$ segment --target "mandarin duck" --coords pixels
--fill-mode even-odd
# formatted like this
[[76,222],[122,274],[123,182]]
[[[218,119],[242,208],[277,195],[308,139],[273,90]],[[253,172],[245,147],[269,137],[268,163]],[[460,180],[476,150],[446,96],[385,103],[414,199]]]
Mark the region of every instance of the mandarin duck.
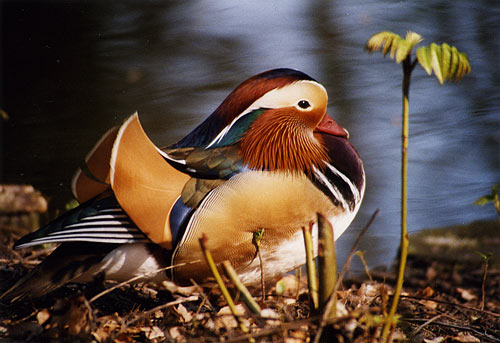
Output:
[[[163,149],[157,148],[146,135],[136,112],[120,126],[108,131],[87,156],[84,164],[73,179],[72,190],[80,205],[64,214],[46,226],[20,239],[14,246],[19,249],[47,243],[61,243],[52,254],[1,296],[8,298],[42,295],[68,282],[88,282],[99,276],[120,282],[143,275],[142,280],[159,281],[169,278],[180,284],[189,284],[191,279],[201,282],[211,275],[197,240],[204,234],[208,237],[207,245],[217,264],[229,259],[244,283],[253,284],[260,282],[261,271],[253,236],[261,231],[260,251],[266,280],[270,280],[303,264],[306,259],[301,227],[312,227],[313,239],[317,240],[317,212],[322,214],[333,224],[335,240],[344,232],[358,211],[365,190],[365,176],[362,161],[348,139],[348,133],[326,114],[327,92],[321,84],[302,72],[289,69],[275,69],[254,76],[240,84],[207,119],[181,140]],[[174,266],[168,273],[159,268]]]

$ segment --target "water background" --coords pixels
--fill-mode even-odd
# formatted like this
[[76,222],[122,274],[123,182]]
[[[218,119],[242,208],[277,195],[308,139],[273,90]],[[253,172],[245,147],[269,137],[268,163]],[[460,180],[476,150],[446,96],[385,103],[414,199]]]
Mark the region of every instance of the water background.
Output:
[[59,208],[71,198],[69,179],[86,154],[104,132],[138,110],[147,132],[158,145],[165,145],[181,138],[211,113],[235,86],[252,75],[272,68],[287,67],[302,70],[324,84],[329,93],[329,114],[349,130],[353,142],[363,159],[367,175],[367,188],[364,203],[352,227],[337,242],[342,257],[376,208],[381,212],[360,245],[370,265],[389,264],[395,255],[399,240],[401,95],[401,67],[377,54],[369,55],[362,50],[370,35],[387,29],[403,36],[409,29],[422,34],[425,44],[447,42],[468,54],[473,72],[460,83],[441,86],[418,66],[413,74],[410,97],[409,200],[408,226],[411,231],[432,227],[467,223],[474,220],[496,218],[492,206],[479,207],[472,204],[478,197],[488,193],[492,184],[500,182],[500,6],[497,1],[346,1],[200,1],[127,1],[89,1],[1,2],[2,98],[1,108],[9,115],[9,120],[1,123],[0,182],[33,184],[49,197],[52,208]]

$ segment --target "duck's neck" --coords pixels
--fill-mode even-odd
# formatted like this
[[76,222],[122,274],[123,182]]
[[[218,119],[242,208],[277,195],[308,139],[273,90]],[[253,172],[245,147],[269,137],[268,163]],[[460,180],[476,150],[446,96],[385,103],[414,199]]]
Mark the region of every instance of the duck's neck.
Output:
[[294,173],[299,173],[303,172],[309,175],[313,172],[314,167],[322,169],[324,165],[323,161],[328,160],[328,155],[324,148],[314,137],[311,130],[304,125],[299,119],[285,112],[275,113],[271,110],[262,116],[252,125],[243,138],[240,145],[244,163],[248,164],[251,169],[262,170],[276,170]]

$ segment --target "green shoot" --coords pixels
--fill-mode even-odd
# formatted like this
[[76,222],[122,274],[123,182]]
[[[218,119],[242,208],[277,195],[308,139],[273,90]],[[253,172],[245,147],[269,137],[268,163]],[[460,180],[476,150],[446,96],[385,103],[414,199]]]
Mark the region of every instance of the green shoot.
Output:
[[495,184],[497,185],[492,186],[490,194],[481,197],[477,199],[474,203],[475,205],[479,205],[483,206],[491,202],[492,202],[495,208],[497,214],[497,218],[500,225],[500,207],[499,194],[499,190],[500,184]]
[[365,48],[369,53],[381,50],[385,57],[389,52],[391,59],[395,59],[396,63],[402,63],[403,73],[402,93],[403,97],[403,109],[402,114],[403,118],[402,135],[401,206],[401,229],[400,254],[397,282],[389,314],[383,328],[382,335],[383,340],[387,341],[401,294],[408,251],[409,240],[407,226],[407,158],[409,131],[409,94],[411,74],[418,62],[429,75],[433,72],[440,84],[453,78],[456,82],[470,72],[470,66],[466,55],[458,51],[455,47],[451,47],[447,44],[438,45],[434,43],[428,46],[418,48],[415,59],[412,58],[412,49],[423,40],[419,34],[409,31],[404,39],[395,33],[384,31],[373,35],[368,41]]

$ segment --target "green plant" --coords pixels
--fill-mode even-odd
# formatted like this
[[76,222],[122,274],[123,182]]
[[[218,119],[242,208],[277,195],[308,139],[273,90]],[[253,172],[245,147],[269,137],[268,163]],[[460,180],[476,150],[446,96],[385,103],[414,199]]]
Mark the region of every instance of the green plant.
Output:
[[261,275],[261,284],[262,302],[265,302],[266,298],[265,281],[263,262],[260,249],[261,243],[262,238],[264,233],[264,228],[261,228],[261,229],[253,233],[253,237],[252,241],[256,249],[256,255],[258,256],[259,260]]
[[308,286],[312,304],[314,310],[319,310],[323,312],[327,311],[326,317],[335,317],[335,306],[331,311],[332,305],[327,310],[327,304],[333,296],[333,302],[335,302],[336,296],[334,291],[337,283],[337,265],[334,240],[334,232],[331,223],[321,214],[317,212],[318,232],[318,269],[316,265],[314,258],[312,234],[312,227],[307,228],[303,227],[304,242],[306,255],[306,267],[308,279]]
[[483,206],[488,203],[492,202],[496,210],[498,221],[500,225],[500,207],[499,194],[499,190],[500,184],[495,184],[497,185],[492,186],[490,194],[481,197],[477,199],[474,203],[475,205],[479,205]]
[[489,261],[493,254],[489,253],[485,254],[478,252],[476,253],[480,256],[483,261],[483,273],[482,278],[481,293],[481,297],[480,310],[483,311],[485,306],[485,298],[486,294],[485,289],[487,275],[488,269]]
[[319,308],[325,313],[327,303],[328,303],[331,297],[334,297],[333,309],[326,314],[327,317],[336,317],[336,292],[334,292],[337,281],[337,265],[334,238],[334,230],[330,222],[322,215],[318,212],[318,267],[319,289]]
[[386,341],[395,314],[402,288],[409,242],[407,226],[407,157],[409,130],[409,94],[411,74],[418,62],[429,75],[433,73],[441,84],[453,78],[456,82],[470,72],[470,67],[466,54],[459,52],[456,48],[444,43],[440,45],[433,43],[428,46],[418,47],[415,58],[411,57],[413,48],[423,40],[419,34],[409,31],[404,39],[397,34],[387,31],[383,31],[372,36],[368,41],[365,48],[370,53],[382,50],[384,57],[390,52],[390,58],[395,60],[398,64],[402,62],[403,74],[403,80],[402,84],[403,96],[402,154],[401,187],[401,238],[400,249],[401,253],[399,261],[398,276],[390,311],[382,332],[382,337]]

